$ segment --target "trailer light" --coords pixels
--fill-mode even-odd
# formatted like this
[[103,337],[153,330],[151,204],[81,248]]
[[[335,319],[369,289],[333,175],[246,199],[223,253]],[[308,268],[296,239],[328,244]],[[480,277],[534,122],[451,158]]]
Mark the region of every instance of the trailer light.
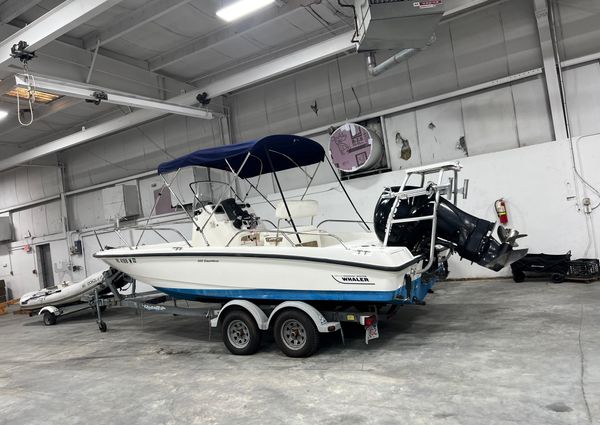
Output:
[[366,327],[370,327],[376,324],[377,322],[377,316],[373,315],[364,319],[364,326]]
[[328,330],[328,332],[334,332],[336,329],[335,325],[332,325],[327,328]]

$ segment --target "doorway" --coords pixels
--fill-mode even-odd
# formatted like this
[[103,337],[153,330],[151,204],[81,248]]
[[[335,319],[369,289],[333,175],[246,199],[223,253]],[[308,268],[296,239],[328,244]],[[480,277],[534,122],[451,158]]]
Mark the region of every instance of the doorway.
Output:
[[42,282],[42,287],[45,288],[55,286],[51,255],[50,244],[40,244],[42,245],[37,245],[39,265],[40,278]]

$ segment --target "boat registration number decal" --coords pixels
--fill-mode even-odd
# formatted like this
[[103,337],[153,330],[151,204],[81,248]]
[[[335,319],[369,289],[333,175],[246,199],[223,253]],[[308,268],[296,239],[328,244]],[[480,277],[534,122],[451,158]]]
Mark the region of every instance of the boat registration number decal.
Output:
[[118,263],[127,264],[132,263],[136,263],[136,258],[117,258],[116,261]]
[[364,275],[353,275],[350,274],[346,275],[331,275],[337,282],[344,284],[361,285],[374,285],[375,283],[370,280],[368,276]]

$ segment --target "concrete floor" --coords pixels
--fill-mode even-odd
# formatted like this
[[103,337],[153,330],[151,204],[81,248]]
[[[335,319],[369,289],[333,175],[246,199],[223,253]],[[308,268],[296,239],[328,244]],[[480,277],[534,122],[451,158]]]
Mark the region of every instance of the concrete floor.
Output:
[[146,315],[143,328],[131,309],[112,309],[105,314],[110,331],[101,335],[89,313],[67,318],[53,327],[44,327],[39,319],[9,314],[0,317],[0,424],[242,424],[508,424],[587,424],[600,421],[600,282],[592,284],[528,282],[521,284],[503,281],[447,283],[440,284],[426,307],[404,307],[396,317],[380,324],[381,339],[365,346],[358,332],[343,347],[337,338],[328,340],[314,357],[300,360],[284,357],[271,341],[252,357],[238,357],[228,354],[218,335],[209,341],[206,321],[191,318]]

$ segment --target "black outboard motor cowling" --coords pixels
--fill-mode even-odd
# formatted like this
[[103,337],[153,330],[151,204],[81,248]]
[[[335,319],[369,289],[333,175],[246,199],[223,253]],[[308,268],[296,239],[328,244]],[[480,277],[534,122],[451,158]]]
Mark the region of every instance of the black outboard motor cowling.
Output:
[[[461,257],[493,270],[498,271],[525,255],[528,250],[514,250],[517,238],[523,236],[514,231],[499,228],[499,235],[502,241],[497,241],[492,235],[495,223],[471,215],[461,210],[445,198],[440,197],[440,202],[437,213],[437,243],[454,249]],[[429,252],[432,224],[432,220],[424,220],[415,222],[393,224],[388,241],[388,246],[405,246],[415,254],[425,254]],[[433,215],[435,200],[435,193],[432,189],[431,194],[412,197],[400,201],[393,219],[409,218]],[[374,216],[374,227],[376,235],[380,240],[384,241],[387,221],[394,202],[394,197],[387,197],[381,196],[376,206]],[[398,192],[401,187],[392,187],[391,192]],[[406,187],[407,191],[415,187]]]

